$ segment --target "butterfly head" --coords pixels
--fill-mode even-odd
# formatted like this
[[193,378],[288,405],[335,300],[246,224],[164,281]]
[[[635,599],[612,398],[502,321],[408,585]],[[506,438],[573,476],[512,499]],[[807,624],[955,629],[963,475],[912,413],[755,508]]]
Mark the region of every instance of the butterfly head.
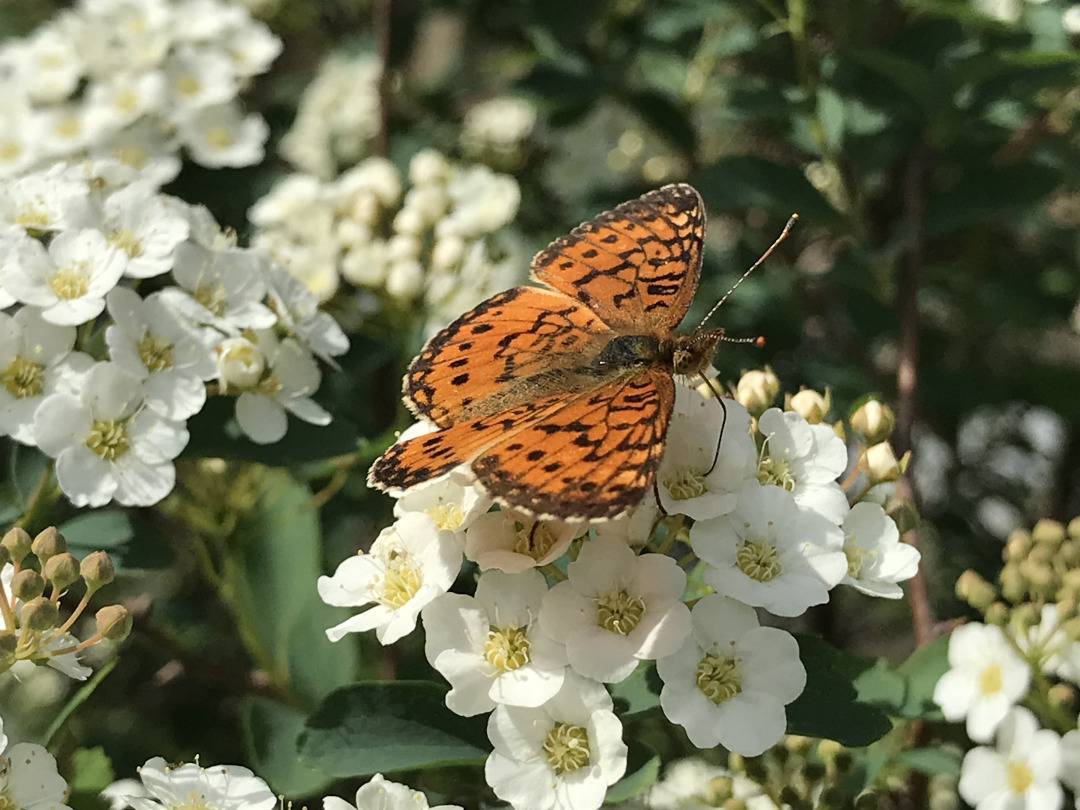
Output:
[[700,373],[709,365],[718,343],[724,340],[724,329],[713,329],[711,330],[699,330],[687,335],[675,336],[671,342],[670,353],[670,359],[672,372],[677,375],[693,376]]

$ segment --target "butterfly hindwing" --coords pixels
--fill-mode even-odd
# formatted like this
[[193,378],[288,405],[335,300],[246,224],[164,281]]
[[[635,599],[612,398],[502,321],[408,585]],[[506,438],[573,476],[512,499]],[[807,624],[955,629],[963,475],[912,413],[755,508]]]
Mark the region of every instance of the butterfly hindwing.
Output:
[[690,306],[699,279],[704,238],[705,211],[699,193],[687,184],[669,185],[622,204],[575,228],[570,234],[556,240],[533,259],[532,278],[581,302],[615,331],[625,334],[646,334],[669,338]]

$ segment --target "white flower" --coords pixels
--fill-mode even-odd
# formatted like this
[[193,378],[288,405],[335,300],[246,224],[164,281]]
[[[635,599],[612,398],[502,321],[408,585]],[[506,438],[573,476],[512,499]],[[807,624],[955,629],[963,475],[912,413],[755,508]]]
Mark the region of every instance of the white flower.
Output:
[[758,480],[764,484],[774,484],[792,492],[798,505],[817,512],[837,525],[841,524],[848,510],[848,504],[845,494],[835,480],[846,470],[847,452],[844,444],[827,424],[811,425],[798,413],[771,408],[758,419],[758,430],[765,438],[759,461]]
[[1040,728],[1034,715],[1024,707],[1013,707],[1004,718],[997,730],[996,748],[977,747],[967,752],[962,763],[958,790],[964,800],[978,810],[1057,810],[1062,806],[1063,792],[1057,778],[1061,757],[1060,739],[1055,732]]
[[[428,514],[440,529],[450,530],[463,539],[465,531],[479,517],[487,512],[492,503],[492,499],[472,484],[468,474],[456,471],[451,472],[409,489],[396,500],[394,507],[395,518],[414,511]],[[422,433],[411,428],[402,433],[400,441]]]
[[355,607],[374,603],[374,607],[327,630],[327,637],[336,642],[349,633],[375,629],[378,640],[384,645],[393,643],[413,630],[421,609],[451,586],[461,567],[461,553],[452,532],[438,530],[430,517],[421,513],[407,513],[381,532],[368,553],[348,558],[340,564],[332,577],[320,576],[317,584],[319,596],[329,605]]
[[130,801],[132,797],[148,797],[149,793],[140,781],[133,779],[122,779],[113,782],[101,790],[100,796],[107,802],[111,810],[124,810],[131,807]]
[[690,541],[695,553],[710,566],[704,574],[704,581],[721,593],[780,616],[799,616],[810,606],[827,603],[829,590],[841,581],[847,571],[847,559],[843,551],[843,536],[838,527],[816,513],[799,507],[790,493],[778,487],[750,483],[737,493],[738,505],[732,513],[723,517],[696,523],[691,530]]
[[269,132],[267,122],[257,114],[245,116],[241,110],[231,104],[200,108],[180,123],[180,137],[191,152],[194,159],[202,165],[213,168],[247,166],[260,162],[264,155],[263,147]]
[[6,434],[23,444],[33,444],[33,422],[35,412],[44,398],[64,387],[74,385],[94,362],[89,355],[71,351],[77,334],[74,327],[57,325],[43,320],[40,310],[33,307],[22,307],[12,316],[0,312],[0,434]]
[[99,128],[117,130],[135,122],[143,116],[163,110],[165,101],[165,78],[159,71],[143,73],[126,72],[112,75],[103,82],[91,83],[87,90],[87,117],[97,119]]
[[226,339],[219,348],[218,370],[223,393],[237,395],[236,417],[240,427],[251,440],[262,445],[279,441],[287,431],[287,410],[306,422],[318,425],[329,424],[331,415],[308,396],[317,389],[321,379],[319,368],[313,357],[293,338],[279,340],[271,330],[259,330],[252,333],[257,343],[242,337]]
[[576,560],[570,563],[567,570],[568,579],[555,585],[545,596],[540,610],[540,626],[548,635],[566,646],[568,660],[572,668],[581,675],[603,682],[618,682],[629,676],[640,662],[672,654],[682,646],[690,632],[690,612],[680,600],[686,586],[686,575],[670,557],[658,554],[636,555],[625,543],[613,538],[597,538],[584,544]]
[[540,706],[558,692],[564,681],[566,662],[564,649],[542,632],[536,620],[547,587],[543,576],[534,570],[510,575],[499,571],[487,571],[478,580],[475,597],[446,593],[424,608],[422,615],[426,637],[425,650],[428,660],[450,683],[452,688],[446,697],[446,706],[459,715],[470,716],[491,710],[497,704],[532,707]]
[[734,490],[756,473],[756,450],[749,432],[750,417],[745,408],[732,400],[705,399],[695,390],[683,385],[677,385],[675,404],[665,443],[665,450],[657,475],[661,506],[668,514],[681,514],[697,520],[715,518],[730,512],[736,505]]
[[644,501],[627,514],[612,520],[604,521],[593,526],[595,539],[613,538],[633,548],[639,549],[650,543],[660,512],[654,496],[650,491]]
[[1015,628],[1013,634],[1017,646],[1029,662],[1043,672],[1054,674],[1067,680],[1072,680],[1074,661],[1079,643],[1070,641],[1061,622],[1058,605],[1052,603],[1043,605],[1040,614],[1040,621],[1034,625]]
[[164,65],[164,71],[173,101],[177,106],[191,110],[227,103],[237,95],[237,87],[232,64],[228,56],[220,50],[213,48],[198,48],[190,46],[182,46],[170,54]]
[[696,758],[688,758],[673,763],[665,772],[662,778],[648,789],[645,800],[645,807],[649,810],[701,810],[715,805],[717,798],[712,788],[715,779],[730,780],[732,797],[741,801],[746,810],[779,810],[778,806],[764,791],[761,785],[751,779],[743,772],[735,772]]
[[270,300],[281,323],[309,348],[317,356],[329,362],[332,357],[344,354],[349,349],[349,341],[343,330],[331,316],[318,309],[318,302],[303,283],[286,272],[277,264],[271,262],[267,278],[267,289]]
[[103,506],[113,499],[125,506],[148,506],[158,502],[172,490],[175,482],[175,470],[172,461],[188,442],[188,434],[182,425],[165,419],[151,409],[143,407],[145,392],[140,380],[113,363],[99,363],[87,372],[79,393],[55,393],[44,400],[35,413],[34,438],[40,449],[57,460],[56,475],[61,488],[75,506]]
[[323,802],[323,810],[463,810],[459,805],[440,805],[430,809],[426,796],[422,792],[415,791],[404,784],[388,781],[380,774],[375,774],[369,782],[357,790],[355,804],[351,804],[337,797],[324,797]]
[[1066,733],[1061,739],[1059,747],[1060,755],[1060,761],[1059,776],[1061,780],[1073,793],[1077,797],[1076,804],[1080,807],[1080,730],[1075,729]]
[[161,123],[153,118],[143,118],[128,127],[101,137],[88,151],[91,158],[113,158],[136,170],[142,180],[159,187],[171,181],[180,173],[181,161],[175,152],[179,147],[174,133],[163,129]]
[[499,705],[488,721],[488,736],[494,748],[485,765],[485,777],[495,794],[518,810],[594,810],[602,805],[607,788],[621,778],[626,768],[627,748],[621,739],[621,723],[612,710],[612,700],[601,685],[570,673],[558,694],[540,708],[525,708]]
[[223,765],[205,768],[195,763],[187,763],[173,768],[160,757],[154,757],[139,768],[139,775],[148,795],[127,797],[130,806],[138,810],[186,810],[195,802],[206,810],[272,810],[278,802],[266,783],[243,766]]
[[[264,329],[272,327],[278,321],[273,312],[261,302],[266,295],[268,259],[257,253],[237,248],[211,249],[194,241],[185,241],[176,248],[173,263],[173,277],[188,295],[184,296],[179,289],[166,289],[161,291],[168,305],[194,323],[209,324],[227,334],[236,334],[245,328]],[[191,231],[196,235],[194,224]],[[197,215],[197,210],[188,214]]]
[[148,278],[162,274],[171,269],[175,250],[188,236],[190,227],[184,211],[169,198],[158,194],[150,183],[137,182],[111,194],[103,204],[105,219],[102,229],[109,243],[122,250],[128,260],[123,274],[132,278]]
[[536,123],[537,113],[533,105],[525,100],[508,96],[489,99],[470,108],[464,118],[460,139],[465,151],[474,154],[490,149],[500,153],[513,152],[531,135]]
[[75,89],[82,77],[83,65],[70,38],[56,28],[42,27],[27,40],[14,43],[14,50],[19,53],[17,60],[19,64],[18,80],[29,97],[37,104],[53,104],[67,99]]
[[[68,799],[69,791],[66,781],[59,775],[55,758],[42,746],[28,743],[19,743],[6,750],[0,749],[0,806],[15,808],[19,810],[71,810],[65,803]],[[6,748],[6,736],[0,740]]]
[[86,222],[90,209],[88,185],[80,175],[65,164],[58,164],[47,170],[32,173],[0,186],[0,221],[28,230],[45,231],[51,232],[79,227]]
[[124,288],[116,288],[106,297],[109,313],[115,322],[106,329],[105,339],[113,362],[143,381],[147,406],[173,422],[186,420],[201,410],[206,400],[205,380],[213,378],[218,370],[211,352],[211,338],[206,332],[192,327],[178,316],[156,294],[143,301],[134,291]]
[[657,670],[664,683],[661,693],[661,706],[668,719],[684,727],[692,743],[702,749],[719,745],[746,756],[757,756],[781,739],[786,727],[786,706],[802,693],[806,680],[806,672],[800,661],[797,642],[790,634],[776,628],[759,627],[754,609],[718,594],[710,594],[699,600],[692,610],[692,635],[677,653],[657,661]]
[[438,233],[452,232],[467,238],[476,238],[495,231],[510,223],[516,216],[520,202],[520,192],[517,182],[511,176],[493,173],[487,166],[475,165],[455,171],[447,185],[447,191],[452,201],[452,207],[447,217],[440,221]]
[[898,583],[909,579],[917,573],[921,553],[914,546],[900,542],[898,529],[893,521],[877,503],[861,502],[852,507],[842,526],[844,537],[844,552],[848,561],[848,571],[841,582],[869,595],[897,599],[902,597],[903,592]]
[[50,322],[65,325],[79,325],[96,317],[104,308],[104,297],[117,283],[123,274],[125,262],[123,253],[108,243],[100,231],[93,229],[58,233],[50,243],[47,256],[42,250],[30,249],[16,261],[6,261],[0,264],[0,286],[20,301],[41,307],[43,317]]
[[987,742],[1012,706],[1018,702],[1027,691],[1031,676],[1030,668],[1012,647],[998,627],[973,622],[954,629],[949,641],[948,656],[950,668],[936,684],[933,697],[948,720],[954,722],[966,717],[968,737],[977,742]]
[[465,531],[465,553],[467,558],[477,563],[481,569],[498,569],[508,573],[515,573],[553,562],[565,552],[572,540],[588,529],[586,524],[565,522],[556,520],[537,520],[532,516],[509,508],[485,513],[477,517]]

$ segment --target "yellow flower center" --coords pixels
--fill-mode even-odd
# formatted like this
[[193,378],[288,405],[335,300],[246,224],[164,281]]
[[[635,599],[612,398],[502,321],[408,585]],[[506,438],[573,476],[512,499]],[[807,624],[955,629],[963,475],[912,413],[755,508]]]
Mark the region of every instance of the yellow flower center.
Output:
[[425,510],[428,515],[432,518],[439,530],[445,530],[454,531],[460,526],[464,519],[464,513],[460,505],[453,503],[440,503]]
[[201,285],[194,291],[193,296],[196,300],[217,317],[223,316],[227,306],[227,293],[223,284],[218,284],[214,286],[208,285]]
[[488,633],[484,649],[484,656],[488,663],[497,671],[504,672],[516,670],[529,663],[530,657],[530,643],[524,630],[518,627],[516,623],[512,623],[504,628],[492,627]]
[[189,74],[185,74],[177,77],[174,83],[174,89],[179,96],[190,98],[196,95],[200,89],[200,84],[197,78]]
[[144,168],[146,162],[147,154],[145,150],[135,146],[129,146],[123,147],[115,146],[109,149],[110,156],[128,166],[138,169]]
[[704,475],[690,468],[683,468],[678,470],[671,476],[664,481],[664,485],[673,499],[678,500],[688,500],[703,495],[707,489]]
[[185,796],[183,802],[167,805],[168,810],[210,810],[210,806],[207,802],[204,794],[194,789],[190,789]]
[[990,695],[1001,691],[1003,684],[1003,678],[1000,664],[995,662],[982,670],[979,676],[979,690],[982,695]]
[[566,723],[556,723],[547,734],[542,748],[545,758],[557,776],[575,771],[588,765],[590,760],[589,740],[587,730],[583,727]]
[[717,705],[738,695],[741,691],[741,673],[737,659],[726,658],[713,654],[708,654],[700,660],[697,666],[695,676],[695,682],[698,688],[705,696],[710,701]]
[[138,95],[133,91],[129,89],[119,91],[115,93],[112,100],[115,107],[124,112],[132,112],[137,108],[138,100]]
[[423,583],[419,570],[408,553],[400,551],[391,551],[384,558],[385,567],[381,576],[376,579],[374,586],[376,600],[383,606],[394,609],[400,608],[413,598]]
[[1006,783],[1010,791],[1017,795],[1023,795],[1033,782],[1033,777],[1030,769],[1024,762],[1009,762],[1006,768]]
[[63,138],[73,138],[79,135],[82,130],[82,120],[76,116],[67,116],[58,119],[53,129],[55,134]]
[[79,298],[86,294],[89,281],[85,262],[75,262],[71,266],[57,268],[49,281],[49,286],[57,297],[64,300],[71,300]]
[[20,399],[38,396],[42,393],[44,385],[44,373],[45,367],[21,356],[16,356],[0,374],[0,383],[15,399]]
[[744,540],[738,547],[736,557],[736,563],[739,569],[750,578],[760,582],[769,582],[783,571],[776,551],[766,540]]
[[558,539],[549,523],[542,521],[536,521],[531,524],[524,524],[515,522],[516,540],[514,547],[515,552],[529,556],[535,560],[539,560],[546,556],[556,543]]
[[854,535],[849,535],[845,540],[843,549],[848,562],[848,574],[855,579],[860,579],[867,561],[873,559],[875,552],[856,545]]
[[173,346],[170,340],[162,336],[147,333],[137,344],[137,348],[141,361],[149,371],[154,372],[173,367]]
[[47,210],[32,203],[28,202],[20,207],[17,214],[14,218],[14,223],[22,227],[27,230],[31,230],[45,228],[51,224],[51,220]]
[[794,491],[797,482],[788,462],[782,459],[771,457],[764,453],[759,461],[757,479],[763,485],[776,485],[788,491]]
[[126,432],[126,420],[94,420],[90,434],[85,443],[87,447],[107,461],[113,461],[127,453],[130,448]]
[[129,258],[135,258],[141,255],[143,250],[142,240],[136,236],[134,232],[129,229],[124,228],[113,231],[108,236],[108,242],[118,248],[124,251]]
[[278,377],[274,373],[268,374],[259,381],[256,387],[257,392],[270,397],[276,397],[283,389],[283,385]]
[[625,590],[607,592],[599,596],[597,600],[597,625],[611,632],[624,636],[629,635],[639,623],[645,612],[646,607],[643,599],[639,596],[630,594]]
[[222,126],[214,126],[206,129],[203,133],[204,140],[207,145],[216,148],[224,148],[232,145],[232,138],[228,129]]
[[7,163],[14,162],[24,151],[21,142],[14,140],[0,141],[0,162]]

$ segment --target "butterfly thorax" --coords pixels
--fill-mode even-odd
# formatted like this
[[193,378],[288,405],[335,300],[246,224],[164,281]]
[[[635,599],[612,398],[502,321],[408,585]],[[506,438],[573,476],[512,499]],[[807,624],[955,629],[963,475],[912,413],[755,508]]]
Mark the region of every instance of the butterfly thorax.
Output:
[[612,338],[592,362],[590,368],[604,375],[617,375],[643,367],[660,367],[672,374],[688,376],[698,374],[708,366],[717,345],[723,335],[723,330],[700,330],[691,334],[662,338],[646,335],[623,335]]

